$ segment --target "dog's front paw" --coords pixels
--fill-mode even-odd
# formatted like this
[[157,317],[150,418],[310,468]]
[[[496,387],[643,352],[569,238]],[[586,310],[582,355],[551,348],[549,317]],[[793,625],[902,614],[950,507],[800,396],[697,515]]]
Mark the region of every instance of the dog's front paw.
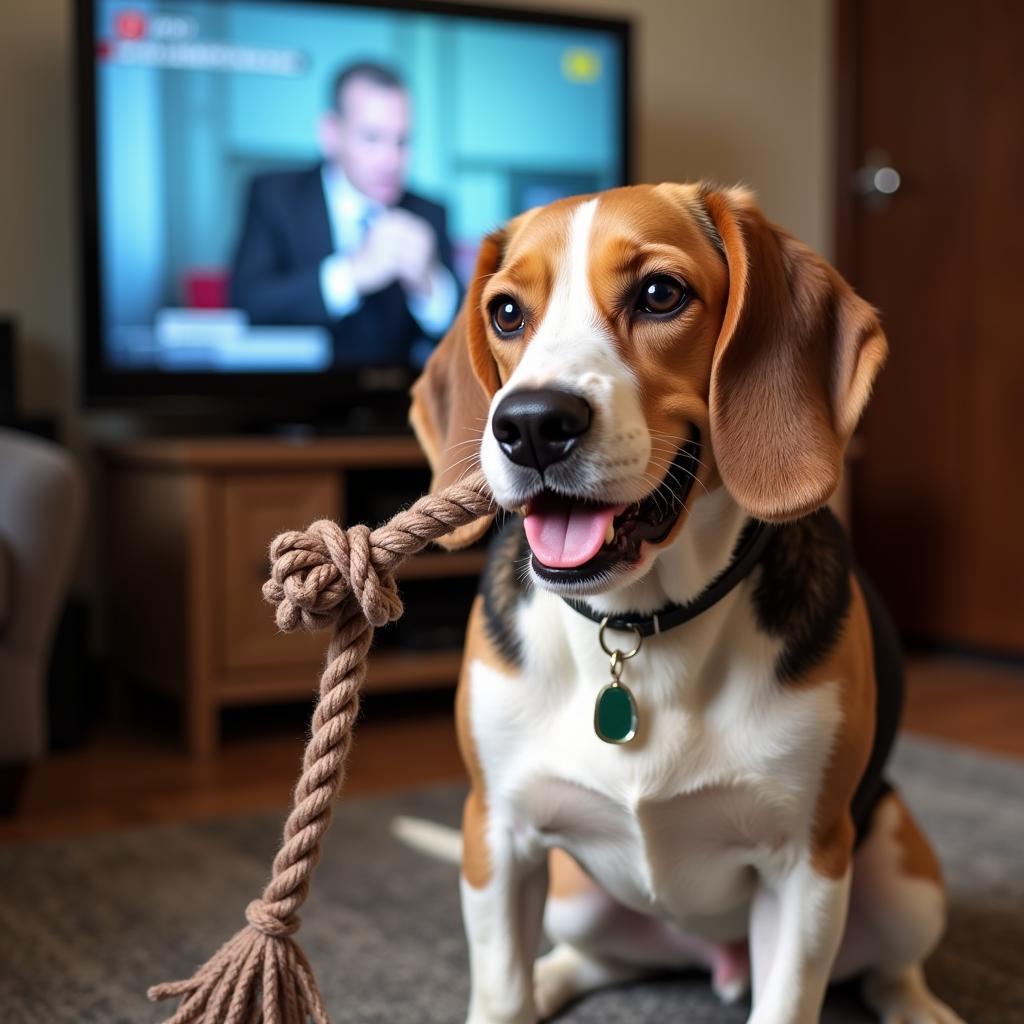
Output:
[[879,1015],[880,1024],[964,1024],[962,1018],[929,991],[919,966],[900,974],[887,977],[876,973],[866,976],[863,989],[864,999]]
[[534,971],[534,997],[539,1019],[545,1020],[559,1012],[569,1003],[591,992],[607,986],[621,984],[641,978],[653,972],[646,966],[624,964],[590,956],[565,943],[559,943],[547,954],[536,961]]
[[496,1015],[474,1010],[470,1010],[466,1020],[466,1024],[539,1024],[535,1012],[521,1013],[513,1016],[503,1015]]
[[539,1019],[543,1021],[559,1012],[566,1004],[579,997],[585,989],[580,985],[580,958],[572,948],[565,945],[559,945],[535,963],[534,974],[534,998]]
[[487,1000],[480,998],[473,998],[465,1024],[538,1024],[537,1014],[532,1006],[503,1006],[499,1000]]

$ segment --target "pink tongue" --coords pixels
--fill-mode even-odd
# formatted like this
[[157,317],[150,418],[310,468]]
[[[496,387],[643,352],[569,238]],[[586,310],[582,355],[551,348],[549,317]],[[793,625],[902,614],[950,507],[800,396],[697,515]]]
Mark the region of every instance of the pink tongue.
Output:
[[601,507],[567,502],[564,506],[554,509],[529,513],[524,520],[525,531],[532,551],[540,563],[551,568],[570,568],[580,566],[595,556],[603,545],[609,523],[626,508],[622,505]]

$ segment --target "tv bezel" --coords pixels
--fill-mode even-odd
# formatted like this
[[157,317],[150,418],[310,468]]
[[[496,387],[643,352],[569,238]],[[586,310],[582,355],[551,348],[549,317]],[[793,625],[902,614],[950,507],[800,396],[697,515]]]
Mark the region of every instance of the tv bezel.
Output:
[[[75,46],[76,66],[74,75],[79,179],[80,273],[80,305],[84,343],[81,379],[83,405],[90,409],[126,407],[172,417],[217,413],[254,416],[267,420],[295,417],[314,422],[338,417],[339,407],[348,403],[393,405],[416,377],[411,368],[396,366],[331,370],[315,373],[248,373],[132,371],[113,370],[106,362],[103,335],[96,94],[95,23],[97,0],[81,0],[76,5]],[[619,178],[623,184],[632,181],[632,22],[627,18],[592,17],[571,12],[423,0],[301,0],[308,3],[331,7],[357,7],[603,31],[619,37],[622,55],[620,91],[621,112]],[[281,4],[289,0],[253,0]],[[207,0],[214,4],[230,0]]]

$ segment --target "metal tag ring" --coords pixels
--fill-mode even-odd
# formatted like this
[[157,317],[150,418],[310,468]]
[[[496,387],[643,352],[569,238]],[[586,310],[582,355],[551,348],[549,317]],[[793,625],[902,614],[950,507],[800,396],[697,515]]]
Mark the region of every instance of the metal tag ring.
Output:
[[605,616],[600,623],[599,632],[599,643],[603,651],[610,657],[617,653],[622,660],[625,660],[633,657],[640,651],[643,641],[643,637],[638,627],[634,626],[628,627],[628,631],[634,632],[636,639],[635,646],[629,652],[609,648],[605,640],[605,632],[609,625],[609,616]]

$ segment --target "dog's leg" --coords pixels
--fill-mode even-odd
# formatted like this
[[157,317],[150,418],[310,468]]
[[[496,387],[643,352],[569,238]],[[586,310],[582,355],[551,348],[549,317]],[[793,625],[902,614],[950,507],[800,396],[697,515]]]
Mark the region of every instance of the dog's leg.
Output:
[[879,802],[872,817],[870,829],[854,858],[850,911],[845,933],[834,967],[833,979],[840,980],[864,973],[864,997],[885,1024],[963,1024],[960,1018],[929,991],[921,965],[940,940],[945,924],[945,895],[938,860],[897,793],[892,791]]
[[817,1024],[831,970],[843,933],[849,897],[851,872],[848,862],[838,878],[819,871],[813,862],[810,851],[800,852],[786,870],[769,876],[762,875],[752,906],[750,948],[753,972],[753,1010],[748,1024]]
[[547,883],[547,863],[546,850],[526,850],[508,825],[485,815],[478,796],[472,792],[467,801],[464,823],[464,854],[461,887],[463,917],[470,952],[471,996],[467,1024],[534,1024],[537,1018],[533,988],[533,967],[539,941]]

